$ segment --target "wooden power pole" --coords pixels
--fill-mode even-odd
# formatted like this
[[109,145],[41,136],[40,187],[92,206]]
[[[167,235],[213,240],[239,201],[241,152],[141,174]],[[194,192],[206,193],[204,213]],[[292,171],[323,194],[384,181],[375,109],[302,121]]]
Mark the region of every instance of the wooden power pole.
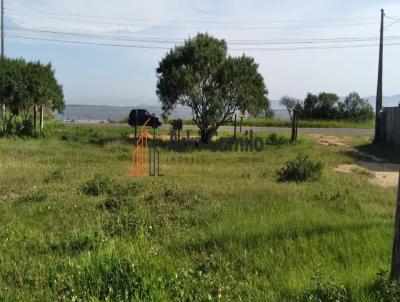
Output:
[[395,232],[393,240],[392,253],[392,259],[390,277],[393,280],[399,280],[400,276],[400,176],[399,179],[397,197],[397,202],[396,206],[395,223],[394,228]]
[[[1,0],[0,13],[1,22],[0,25],[1,29],[0,30],[1,49],[1,53],[0,64],[2,65],[4,62],[4,0]],[[3,129],[1,130],[5,131],[6,129],[6,108],[4,102],[1,107],[1,112],[3,120]],[[3,67],[1,65],[0,69],[0,82],[3,82]]]
[[385,14],[383,9],[381,9],[381,14],[380,37],[379,54],[378,77],[377,89],[376,100],[376,109],[375,131],[374,142],[380,142],[381,140],[381,114],[380,114],[382,110],[382,96],[383,98],[382,89],[383,64],[383,45],[384,23],[384,18]]
[[4,57],[4,0],[1,0],[1,59],[5,58]]

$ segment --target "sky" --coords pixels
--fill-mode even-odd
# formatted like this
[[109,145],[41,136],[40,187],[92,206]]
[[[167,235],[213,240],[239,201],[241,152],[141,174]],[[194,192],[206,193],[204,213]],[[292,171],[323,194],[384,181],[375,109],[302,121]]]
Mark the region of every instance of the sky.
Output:
[[[66,104],[86,104],[128,106],[142,104],[153,105],[158,103],[156,92],[156,68],[168,49],[199,32],[206,32],[215,37],[228,40],[229,55],[236,56],[244,53],[255,58],[269,91],[269,99],[276,100],[285,95],[303,99],[307,92],[317,93],[321,91],[335,92],[342,97],[355,90],[365,97],[376,94],[380,8],[386,9],[386,44],[400,44],[400,5],[400,1],[370,0],[302,0],[284,0],[280,1],[264,0],[148,0],[144,1],[128,0],[56,0],[5,0],[5,21],[6,29],[5,52],[8,57],[22,57],[28,60],[39,60],[44,63],[51,62],[56,70],[56,76],[64,88]],[[400,45],[386,45],[384,52],[384,95],[388,96],[400,94],[399,72],[400,60]],[[367,45],[371,47],[331,48],[339,46]],[[320,39],[337,39],[322,44]],[[350,42],[342,42],[341,38],[354,39]],[[354,41],[355,38],[369,38],[362,41]],[[306,44],[299,44],[299,40],[311,42]],[[95,43],[103,45],[88,45],[80,43]],[[309,49],[322,46],[328,49]],[[128,46],[119,48],[115,44]],[[79,43],[66,43],[59,40],[66,41]]]

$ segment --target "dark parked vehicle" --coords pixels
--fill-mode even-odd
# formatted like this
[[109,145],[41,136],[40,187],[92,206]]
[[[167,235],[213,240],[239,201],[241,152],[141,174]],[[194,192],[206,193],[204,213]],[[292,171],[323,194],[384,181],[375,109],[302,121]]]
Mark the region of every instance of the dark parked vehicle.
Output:
[[143,126],[146,122],[149,118],[150,120],[147,124],[147,126],[157,128],[162,125],[162,124],[159,118],[152,115],[146,110],[142,109],[133,109],[130,113],[128,121],[128,124],[132,126],[132,127],[139,126]]

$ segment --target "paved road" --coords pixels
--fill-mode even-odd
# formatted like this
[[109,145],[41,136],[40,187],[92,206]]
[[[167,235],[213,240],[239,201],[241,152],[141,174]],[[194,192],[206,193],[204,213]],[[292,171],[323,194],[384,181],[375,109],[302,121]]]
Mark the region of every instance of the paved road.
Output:
[[[323,135],[344,136],[372,136],[374,132],[374,129],[366,129],[344,128],[299,128],[298,131],[301,134],[318,134]],[[242,127],[242,131],[253,129],[254,132],[282,132],[291,133],[291,128],[275,127],[251,127],[245,126],[247,127]],[[233,126],[221,126],[218,131],[228,131],[233,132]],[[194,130],[198,128],[195,126],[189,125],[185,125],[183,130],[189,129]],[[162,128],[168,128],[169,130],[170,125],[163,125]]]

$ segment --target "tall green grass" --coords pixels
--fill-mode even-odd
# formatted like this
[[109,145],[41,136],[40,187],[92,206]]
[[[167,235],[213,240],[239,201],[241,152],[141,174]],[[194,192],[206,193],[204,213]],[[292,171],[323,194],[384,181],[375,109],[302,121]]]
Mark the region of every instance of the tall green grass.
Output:
[[[45,139],[0,139],[0,269],[0,300],[52,301],[56,300],[79,301],[293,301],[318,293],[323,297],[335,296],[334,291],[345,292],[354,301],[375,301],[373,290],[377,280],[376,273],[389,267],[396,189],[371,186],[367,176],[358,174],[340,174],[332,170],[335,165],[352,161],[344,147],[331,148],[317,144],[302,136],[298,144],[266,145],[261,153],[222,152],[197,149],[176,151],[160,143],[162,177],[136,179],[128,177],[131,152],[135,143],[125,137],[131,129],[118,127],[96,128],[82,127],[76,128],[57,125]],[[320,181],[301,183],[278,183],[278,170],[300,153],[307,154],[310,158],[325,163]],[[312,282],[318,272],[336,282],[321,281],[317,286]]]

